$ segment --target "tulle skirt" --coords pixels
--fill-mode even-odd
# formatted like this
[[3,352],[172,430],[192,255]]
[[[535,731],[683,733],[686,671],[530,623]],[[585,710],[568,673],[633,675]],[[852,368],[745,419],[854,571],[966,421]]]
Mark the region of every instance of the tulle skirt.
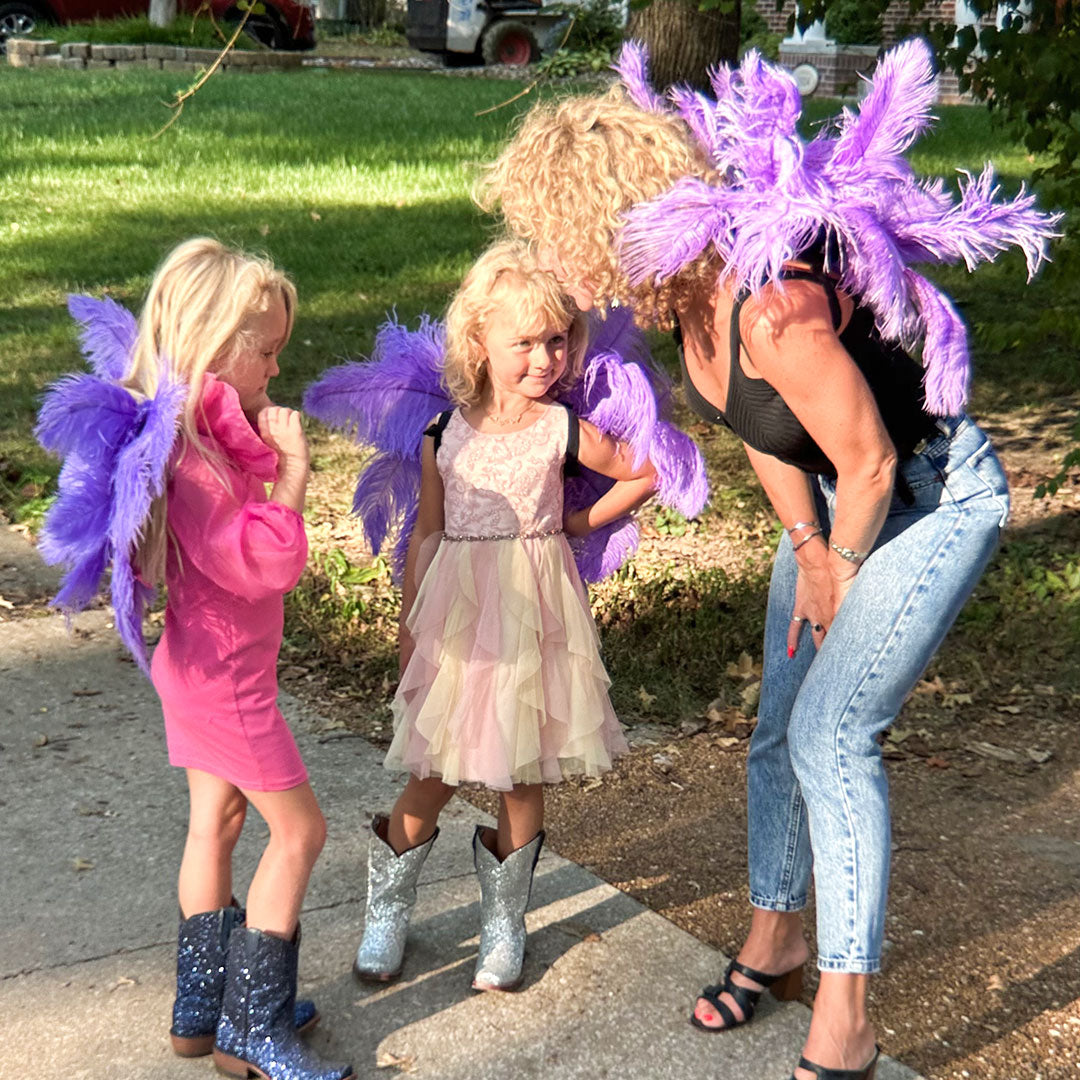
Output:
[[473,780],[499,791],[516,785],[558,781],[572,775],[597,776],[610,768],[614,756],[628,748],[608,697],[609,680],[598,652],[598,637],[583,586],[563,535],[526,539],[454,542],[443,539],[424,577],[406,623],[416,646],[393,699],[394,737],[385,762],[388,768],[408,771],[421,778],[437,776],[450,785]]

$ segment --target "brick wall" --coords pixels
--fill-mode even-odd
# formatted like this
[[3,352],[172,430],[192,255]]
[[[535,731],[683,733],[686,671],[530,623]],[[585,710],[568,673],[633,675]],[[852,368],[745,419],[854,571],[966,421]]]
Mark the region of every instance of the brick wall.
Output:
[[[903,36],[903,27],[913,21],[955,22],[956,0],[929,0],[918,15],[912,17],[907,0],[895,0],[888,8],[883,19],[884,45],[891,45]],[[775,0],[756,0],[757,9],[774,33],[787,34],[787,21],[796,8],[795,0],[786,0],[780,10],[776,9]],[[984,24],[993,25],[993,17],[983,20]]]

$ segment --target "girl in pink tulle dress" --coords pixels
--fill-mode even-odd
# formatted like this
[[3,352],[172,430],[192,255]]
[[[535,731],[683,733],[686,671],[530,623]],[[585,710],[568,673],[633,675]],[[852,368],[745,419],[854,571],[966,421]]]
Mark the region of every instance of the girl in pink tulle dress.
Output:
[[[510,988],[520,980],[528,886],[543,837],[543,784],[574,775],[599,776],[627,746],[607,695],[608,684],[586,595],[567,541],[620,517],[651,494],[655,479],[650,463],[636,470],[626,449],[549,397],[561,382],[577,379],[587,341],[586,319],[524,245],[504,241],[484,254],[467,276],[448,312],[445,381],[458,407],[436,418],[424,437],[419,511],[406,559],[401,626],[401,680],[393,703],[394,735],[385,764],[412,773],[390,816],[375,821],[369,870],[368,918],[355,969],[363,978],[386,979],[400,971],[410,894],[435,833],[439,813],[461,781],[476,781],[501,792],[498,829],[478,829],[474,849],[484,900],[480,955],[473,984],[477,989]],[[574,455],[581,464],[618,481],[598,502],[563,519],[563,469]]]

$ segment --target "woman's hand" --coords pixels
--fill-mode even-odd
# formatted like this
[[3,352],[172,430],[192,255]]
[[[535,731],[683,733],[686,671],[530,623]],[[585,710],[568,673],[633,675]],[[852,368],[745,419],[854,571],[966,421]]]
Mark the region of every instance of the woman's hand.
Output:
[[837,577],[830,566],[824,541],[815,536],[797,556],[798,568],[794,606],[788,633],[788,656],[792,658],[797,650],[803,623],[809,623],[815,646],[820,647],[854,580],[858,567],[852,567],[851,572],[842,578]]

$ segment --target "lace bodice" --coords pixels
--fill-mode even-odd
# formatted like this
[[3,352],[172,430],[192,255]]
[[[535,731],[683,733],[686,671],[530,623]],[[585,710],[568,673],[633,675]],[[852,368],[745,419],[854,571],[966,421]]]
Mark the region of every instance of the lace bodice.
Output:
[[436,461],[444,487],[444,531],[447,536],[502,536],[550,532],[562,528],[563,504],[563,465],[568,440],[569,418],[567,410],[560,405],[548,405],[535,423],[519,431],[488,433],[477,432],[457,409],[453,414],[442,435]]

